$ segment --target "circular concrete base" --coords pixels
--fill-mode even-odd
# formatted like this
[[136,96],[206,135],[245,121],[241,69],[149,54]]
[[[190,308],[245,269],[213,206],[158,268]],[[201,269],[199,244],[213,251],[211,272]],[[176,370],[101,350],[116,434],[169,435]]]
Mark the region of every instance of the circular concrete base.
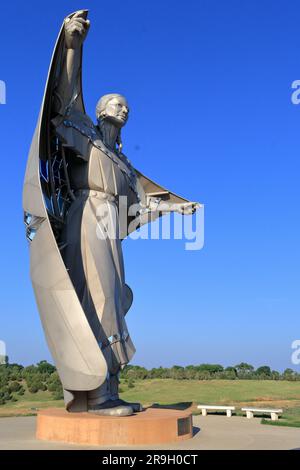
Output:
[[144,411],[128,417],[106,417],[86,412],[76,413],[70,413],[63,409],[50,409],[38,411],[36,437],[41,440],[55,441],[68,443],[103,446],[156,444],[180,441],[192,437],[192,417],[190,412],[165,409],[149,408]]

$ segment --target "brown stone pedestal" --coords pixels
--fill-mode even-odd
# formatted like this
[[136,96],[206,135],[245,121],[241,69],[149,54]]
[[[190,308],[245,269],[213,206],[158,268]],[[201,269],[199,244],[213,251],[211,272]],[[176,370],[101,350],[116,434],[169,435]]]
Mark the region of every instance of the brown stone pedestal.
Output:
[[192,417],[190,412],[165,409],[149,408],[144,411],[128,417],[105,417],[90,413],[70,413],[63,409],[51,409],[38,411],[36,437],[42,440],[79,444],[104,446],[157,444],[180,441],[192,437]]

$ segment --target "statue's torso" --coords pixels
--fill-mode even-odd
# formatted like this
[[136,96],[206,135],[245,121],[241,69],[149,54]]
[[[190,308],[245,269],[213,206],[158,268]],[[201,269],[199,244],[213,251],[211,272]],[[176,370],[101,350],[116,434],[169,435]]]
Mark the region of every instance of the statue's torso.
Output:
[[78,113],[74,113],[64,120],[56,129],[57,133],[67,144],[72,150],[73,156],[69,162],[68,171],[72,188],[73,190],[82,189],[88,189],[105,192],[114,196],[128,196],[130,204],[138,202],[139,197],[136,186],[136,176],[134,170],[128,160],[124,155],[118,155],[105,146],[101,139],[100,134],[88,116]]
[[103,191],[112,195],[128,195],[129,178],[114,161],[110,158],[101,150],[93,145],[88,146],[88,153],[86,156],[86,160],[77,157],[73,161],[69,171],[70,175],[71,183],[73,189],[91,189],[97,191]]

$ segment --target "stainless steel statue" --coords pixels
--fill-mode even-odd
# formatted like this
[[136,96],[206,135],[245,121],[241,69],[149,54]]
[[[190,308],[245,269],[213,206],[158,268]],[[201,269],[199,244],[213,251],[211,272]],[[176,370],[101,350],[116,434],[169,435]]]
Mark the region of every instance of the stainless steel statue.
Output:
[[[96,108],[97,125],[86,115],[83,102],[81,81],[82,47],[90,25],[86,9],[70,15],[65,19],[54,50],[42,105],[29,156],[24,183],[23,202],[27,235],[30,245],[30,267],[32,283],[46,338],[63,385],[66,407],[70,411],[85,411],[114,416],[125,416],[141,409],[139,403],[126,403],[118,398],[118,376],[120,371],[131,359],[135,350],[126,326],[125,315],[132,304],[132,292],[125,282],[121,240],[138,227],[169,211],[192,214],[198,205],[178,196],[155,183],[135,169],[122,152],[121,131],[128,118],[129,108],[125,98],[117,94],[104,95],[99,101]],[[129,207],[139,207],[134,213],[126,213],[125,230],[120,223],[109,224],[110,220],[120,218],[120,201],[126,199]]]

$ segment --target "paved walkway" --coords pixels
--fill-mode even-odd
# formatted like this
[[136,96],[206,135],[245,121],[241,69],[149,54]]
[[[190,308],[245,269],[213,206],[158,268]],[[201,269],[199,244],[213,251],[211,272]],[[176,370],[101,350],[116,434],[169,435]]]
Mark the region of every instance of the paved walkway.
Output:
[[[223,449],[269,449],[273,450],[296,449],[300,449],[300,428],[292,428],[277,426],[260,425],[260,418],[256,418],[249,420],[242,417],[236,417],[228,418],[225,416],[210,415],[205,417],[199,416],[192,417],[195,428],[195,433],[192,439],[176,444],[165,445],[159,447],[161,449],[212,450]],[[35,440],[35,417],[19,417],[17,418],[0,418],[0,449],[99,449],[99,447],[91,447],[40,441]],[[158,449],[159,446],[149,446],[147,447],[134,447],[141,449]],[[124,449],[124,447],[118,449]]]

